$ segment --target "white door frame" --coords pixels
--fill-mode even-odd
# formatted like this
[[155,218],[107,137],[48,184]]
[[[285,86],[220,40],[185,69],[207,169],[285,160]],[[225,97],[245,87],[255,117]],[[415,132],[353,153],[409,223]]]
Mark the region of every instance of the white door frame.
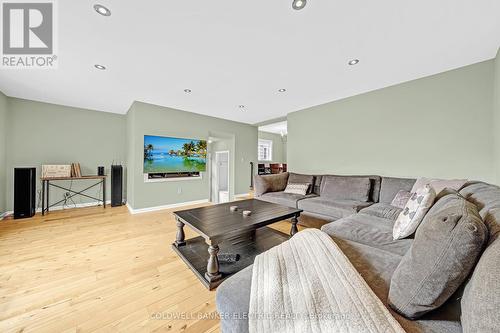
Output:
[[227,169],[227,182],[228,186],[227,190],[230,197],[231,190],[230,192],[231,185],[230,180],[230,152],[229,150],[225,150],[223,151],[215,151],[215,162],[216,168],[215,172],[216,178],[216,189],[217,203],[221,202],[220,201],[219,194],[219,181],[218,177],[219,174],[218,169],[219,167],[218,162],[219,160],[218,156],[222,154],[227,154],[227,164],[228,162]]

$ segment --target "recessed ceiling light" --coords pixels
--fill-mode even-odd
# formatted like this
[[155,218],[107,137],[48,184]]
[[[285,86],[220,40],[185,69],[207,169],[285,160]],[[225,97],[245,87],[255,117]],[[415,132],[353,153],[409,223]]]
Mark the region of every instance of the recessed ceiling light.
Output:
[[358,59],[354,59],[352,60],[351,60],[347,63],[351,66],[358,64],[360,60]]
[[294,0],[292,4],[292,8],[296,10],[300,10],[304,8],[307,2],[306,0]]
[[286,92],[286,89],[282,88],[283,89],[279,89],[278,92]]
[[96,12],[104,16],[109,16],[111,15],[111,11],[107,8],[99,4],[95,4],[93,7]]
[[186,93],[190,93],[193,91],[190,89],[184,89],[184,92]]
[[104,70],[107,68],[104,66],[99,64],[95,64],[94,67],[100,70]]
[[238,107],[241,109],[245,108],[245,105],[239,105]]

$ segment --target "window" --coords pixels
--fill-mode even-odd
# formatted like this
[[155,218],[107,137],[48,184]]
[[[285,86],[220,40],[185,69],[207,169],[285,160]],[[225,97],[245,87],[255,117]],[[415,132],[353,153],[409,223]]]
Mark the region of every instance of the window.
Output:
[[258,157],[259,161],[271,161],[272,159],[272,148],[273,142],[274,141],[270,140],[259,139],[258,142]]

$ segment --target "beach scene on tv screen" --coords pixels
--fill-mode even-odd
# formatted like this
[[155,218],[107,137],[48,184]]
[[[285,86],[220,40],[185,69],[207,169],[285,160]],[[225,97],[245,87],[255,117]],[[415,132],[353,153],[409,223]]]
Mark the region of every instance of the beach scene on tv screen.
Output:
[[144,136],[144,173],[159,173],[182,172],[198,172],[206,170],[206,164],[207,144],[206,140],[186,139],[180,138],[153,136]]

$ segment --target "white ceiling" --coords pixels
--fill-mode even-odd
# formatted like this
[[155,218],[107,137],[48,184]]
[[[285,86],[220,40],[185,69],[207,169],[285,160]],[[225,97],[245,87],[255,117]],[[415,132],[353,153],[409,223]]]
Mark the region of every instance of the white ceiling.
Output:
[[[428,0],[412,1],[390,0],[310,0],[302,11],[291,10],[291,0],[221,0],[145,1],[103,0],[101,3],[112,10],[110,18],[99,15],[92,9],[94,1],[58,1],[59,45],[57,70],[0,70],[0,90],[10,96],[117,113],[126,113],[132,102],[136,100],[248,123],[255,123],[283,116],[297,110],[493,58],[500,44],[500,0]],[[357,66],[348,66],[347,61],[358,57],[361,61]],[[107,71],[98,71],[93,66],[97,63],[107,66]],[[287,88],[285,93],[278,93],[279,88]],[[183,93],[188,87],[193,93]]]
[[286,135],[287,133],[287,121],[279,121],[281,122],[277,122],[264,125],[258,127],[258,130],[264,132]]

